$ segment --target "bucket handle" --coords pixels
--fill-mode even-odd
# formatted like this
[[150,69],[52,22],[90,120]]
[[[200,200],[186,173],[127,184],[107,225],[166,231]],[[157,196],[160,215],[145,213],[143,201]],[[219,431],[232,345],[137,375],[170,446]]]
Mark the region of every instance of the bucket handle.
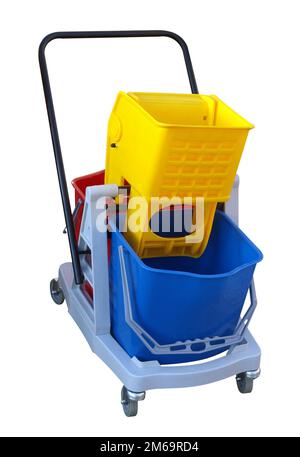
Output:
[[198,338],[191,340],[179,341],[172,343],[161,345],[144,329],[134,320],[133,315],[129,288],[127,276],[125,259],[123,246],[119,246],[118,249],[121,274],[125,315],[125,320],[127,324],[134,332],[152,354],[161,355],[194,354],[202,354],[213,351],[223,349],[228,349],[243,342],[244,338],[244,334],[249,324],[257,305],[257,301],[255,289],[254,280],[252,279],[249,289],[250,299],[250,305],[237,325],[234,334],[227,336],[221,336],[207,337],[202,339]]

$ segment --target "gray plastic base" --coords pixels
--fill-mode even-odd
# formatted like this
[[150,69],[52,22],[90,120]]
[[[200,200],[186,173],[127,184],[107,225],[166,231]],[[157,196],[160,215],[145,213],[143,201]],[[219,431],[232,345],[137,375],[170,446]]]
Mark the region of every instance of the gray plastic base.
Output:
[[128,355],[110,334],[97,334],[92,316],[93,312],[89,301],[85,296],[80,287],[74,284],[73,271],[71,263],[64,263],[59,270],[59,284],[63,291],[68,307],[69,312],[81,330],[92,349],[116,375],[127,388],[134,392],[141,392],[152,389],[186,387],[202,385],[218,381],[243,372],[257,371],[260,366],[260,349],[249,331],[245,331],[245,343],[234,347],[223,356],[213,360],[202,361],[196,364],[171,366],[161,365],[157,361],[141,362],[134,357],[130,359]]

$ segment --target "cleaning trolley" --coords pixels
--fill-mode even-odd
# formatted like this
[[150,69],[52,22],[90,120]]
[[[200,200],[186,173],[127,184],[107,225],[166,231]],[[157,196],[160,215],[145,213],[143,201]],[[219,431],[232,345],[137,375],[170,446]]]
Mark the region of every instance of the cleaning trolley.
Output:
[[[254,381],[260,374],[260,349],[247,327],[257,305],[253,276],[256,265],[262,258],[261,252],[238,227],[238,194],[239,180],[236,174],[248,133],[253,126],[216,97],[199,94],[187,45],[179,35],[167,31],[113,31],[109,32],[59,32],[48,35],[42,40],[39,50],[39,59],[72,262],[60,265],[58,277],[50,282],[50,292],[55,303],[61,304],[66,300],[69,312],[81,330],[93,351],[106,363],[122,382],[121,401],[126,416],[136,416],[139,402],[144,399],[146,391],[152,389],[198,386],[235,376],[240,393],[251,393]],[[75,208],[72,214],[45,55],[46,44],[56,39],[123,38],[130,37],[166,37],[175,40],[182,49],[192,94],[170,94],[131,92],[120,92],[109,119],[105,170],[74,179]],[[136,201],[143,203],[136,215]],[[248,293],[250,302],[246,310],[244,304]],[[154,199],[156,203],[155,210],[149,211]]]

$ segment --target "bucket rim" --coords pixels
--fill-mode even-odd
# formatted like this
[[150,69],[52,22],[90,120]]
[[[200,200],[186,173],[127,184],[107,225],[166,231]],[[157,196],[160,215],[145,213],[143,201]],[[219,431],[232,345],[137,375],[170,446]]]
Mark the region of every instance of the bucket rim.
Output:
[[[113,228],[113,232],[121,243],[124,248],[131,254],[133,258],[143,269],[159,274],[163,273],[165,274],[185,276],[196,278],[206,279],[211,280],[219,278],[225,278],[236,274],[242,270],[248,268],[257,264],[263,260],[263,255],[259,248],[248,238],[245,234],[234,222],[231,218],[222,211],[216,209],[216,215],[223,217],[225,222],[233,226],[237,231],[239,236],[247,243],[248,243],[255,252],[257,259],[252,261],[247,262],[235,268],[224,273],[210,274],[201,274],[183,271],[171,270],[164,269],[160,268],[154,268],[144,263],[143,259],[139,257],[122,234],[121,234],[112,221],[109,222],[109,225]],[[178,255],[173,257],[179,257]]]

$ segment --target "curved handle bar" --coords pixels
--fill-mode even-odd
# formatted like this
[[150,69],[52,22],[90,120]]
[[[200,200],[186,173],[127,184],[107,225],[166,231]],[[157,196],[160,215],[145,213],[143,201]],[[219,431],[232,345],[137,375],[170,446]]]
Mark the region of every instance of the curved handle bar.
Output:
[[44,92],[49,122],[54,152],[57,171],[60,189],[63,207],[67,230],[75,279],[76,284],[80,284],[84,281],[79,258],[78,247],[76,241],[75,232],[70,202],[62,155],[53,101],[48,71],[45,54],[45,50],[48,43],[56,39],[115,38],[148,37],[167,37],[176,41],[180,46],[182,50],[188,75],[192,93],[198,93],[198,89],[188,48],[184,40],[178,35],[170,31],[156,30],[148,30],[142,31],[97,31],[65,32],[58,32],[52,33],[44,37],[39,46],[39,61]]

